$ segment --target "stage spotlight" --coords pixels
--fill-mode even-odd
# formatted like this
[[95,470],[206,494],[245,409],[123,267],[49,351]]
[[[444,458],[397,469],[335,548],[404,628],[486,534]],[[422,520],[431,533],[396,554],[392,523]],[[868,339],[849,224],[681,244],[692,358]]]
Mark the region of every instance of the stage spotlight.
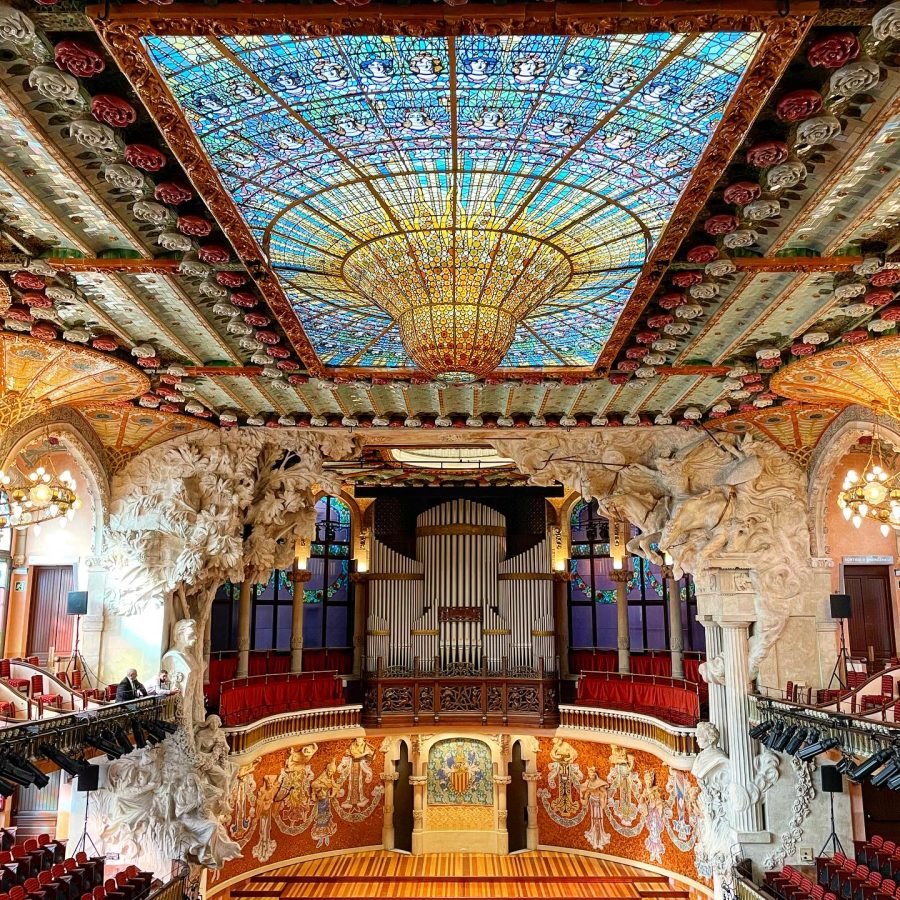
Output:
[[774,720],[769,719],[750,728],[749,735],[752,739],[761,740],[775,724]]
[[163,730],[165,732],[169,734],[174,734],[177,730],[177,726],[162,719],[152,719],[153,723]]
[[785,728],[784,723],[780,721],[777,721],[774,726],[765,736],[761,741],[768,749],[774,749],[775,744],[779,741]]
[[898,771],[888,780],[886,786],[891,790],[900,790],[900,771]]
[[54,763],[73,777],[79,775],[86,768],[88,764],[82,760],[78,760],[68,756],[49,744],[43,743],[38,748],[42,755]]
[[0,796],[7,798],[13,795],[16,789],[15,785],[12,784],[1,778],[0,779]]
[[30,772],[15,765],[7,759],[0,758],[0,776],[21,786],[28,787],[34,783],[34,779]]
[[[804,728],[799,728],[796,732],[786,743],[784,748],[784,752],[789,755],[793,755],[797,753],[805,741],[809,739],[810,732]],[[816,741],[819,735],[816,735]]]
[[147,744],[147,740],[141,727],[139,720],[135,718],[130,720],[130,727],[135,740],[135,743],[138,748],[144,748]]
[[114,744],[99,735],[86,737],[86,743],[98,750],[106,754],[110,760],[119,759],[123,754],[117,744]]
[[836,770],[845,776],[855,764],[852,757],[848,756],[843,756],[835,765]]
[[166,732],[159,728],[157,723],[151,720],[146,720],[142,722],[142,727],[148,739],[153,743],[161,743],[167,736]]
[[798,732],[798,727],[795,725],[788,725],[780,734],[776,740],[774,740],[770,746],[773,751],[779,752],[783,752],[787,744],[794,736]]
[[872,777],[870,782],[873,787],[879,788],[888,784],[894,776],[900,774],[900,760],[895,754],[881,770],[875,773]]
[[807,761],[812,759],[818,755],[839,746],[840,742],[837,738],[829,737],[806,746],[795,754],[798,760]]
[[889,759],[893,751],[889,748],[884,748],[874,753],[861,763],[854,767],[847,773],[847,777],[858,784],[878,769]]
[[109,740],[113,743],[117,743],[124,754],[130,753],[134,748],[125,731],[120,725],[114,725],[103,733],[104,738]]
[[16,753],[10,752],[7,755],[7,759],[15,765],[29,773],[35,786],[40,789],[49,784],[49,777],[43,772],[30,760]]

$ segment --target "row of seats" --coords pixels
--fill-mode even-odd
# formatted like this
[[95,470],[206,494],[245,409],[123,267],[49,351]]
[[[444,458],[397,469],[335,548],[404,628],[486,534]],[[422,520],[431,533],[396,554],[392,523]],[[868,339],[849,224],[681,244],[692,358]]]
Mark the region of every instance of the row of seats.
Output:
[[769,891],[782,900],[837,900],[837,896],[822,885],[815,882],[793,866],[788,865],[779,871],[769,871],[765,873],[764,882]]
[[831,857],[818,859],[816,863],[817,882],[844,900],[900,900],[900,891],[895,876],[900,873],[900,859],[897,860],[896,874],[893,866],[885,866],[885,873],[879,868],[874,869],[838,851]]
[[[96,873],[85,868],[64,872],[54,872],[59,867],[55,866],[50,872],[41,871],[37,877],[29,878],[24,885],[14,885],[8,893],[0,894],[0,900],[80,900],[141,900],[148,895],[153,884],[152,874],[139,871],[134,865],[101,883],[95,883]],[[99,881],[102,882],[102,858],[98,860]]]
[[900,848],[895,842],[887,840],[878,835],[874,835],[867,841],[855,843],[855,855],[857,863],[867,866],[872,870],[880,872],[883,877],[893,879],[900,884]]

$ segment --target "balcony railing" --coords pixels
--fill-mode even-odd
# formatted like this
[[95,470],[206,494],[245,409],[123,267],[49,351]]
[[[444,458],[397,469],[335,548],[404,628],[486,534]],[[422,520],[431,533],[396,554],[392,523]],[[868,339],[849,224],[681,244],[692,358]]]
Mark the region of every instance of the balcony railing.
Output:
[[676,756],[690,757],[699,752],[694,728],[672,724],[652,716],[629,711],[565,705],[560,705],[560,727],[603,733],[613,736],[627,736],[647,743]]
[[181,861],[173,860],[172,867],[172,873],[168,881],[149,893],[143,900],[192,900],[199,895],[198,886],[191,883],[190,876],[190,865]]
[[537,669],[507,666],[504,660],[497,669],[458,664],[442,667],[436,662],[426,670],[417,663],[409,670],[383,669],[379,662],[376,673],[365,676],[362,723],[369,725],[400,724],[471,722],[476,721],[482,724],[518,724],[547,727],[558,723],[558,682],[556,676],[545,673],[542,659]]
[[304,710],[271,716],[254,723],[237,727],[223,729],[225,733],[232,754],[240,754],[252,748],[286,738],[316,733],[359,728],[361,724],[361,705],[347,705],[338,707]]

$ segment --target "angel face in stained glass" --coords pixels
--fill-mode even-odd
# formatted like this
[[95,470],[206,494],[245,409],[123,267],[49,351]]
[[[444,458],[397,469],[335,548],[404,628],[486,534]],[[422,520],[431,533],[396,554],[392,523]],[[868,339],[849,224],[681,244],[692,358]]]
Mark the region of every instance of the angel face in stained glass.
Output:
[[435,122],[430,117],[425,110],[419,109],[407,110],[404,118],[401,123],[401,127],[407,130],[415,133],[419,133],[427,131],[434,126]]
[[560,79],[560,83],[566,87],[573,88],[581,86],[584,82],[585,78],[591,73],[592,69],[581,62],[571,62],[564,64]]
[[293,134],[284,132],[279,132],[276,136],[275,141],[279,148],[284,151],[294,151],[302,149],[306,144],[306,140]]
[[208,116],[224,113],[227,109],[227,104],[216,94],[212,92],[198,94],[195,101],[197,107],[200,112]]
[[412,57],[409,62],[409,66],[412,73],[417,80],[423,83],[430,83],[436,81],[443,69],[443,64],[439,57],[433,55],[426,51],[421,51]]
[[503,109],[484,108],[472,123],[475,128],[485,133],[492,133],[504,129],[508,123]]
[[517,84],[524,85],[529,85],[536,81],[545,70],[546,64],[543,58],[535,54],[531,54],[515,59],[512,66],[513,79]]
[[305,84],[299,74],[296,71],[280,72],[274,76],[274,84],[288,95],[293,96],[299,96],[305,92]]
[[678,148],[664,149],[653,158],[653,164],[656,168],[663,169],[673,169],[678,167],[685,159],[687,155],[685,150]]
[[575,117],[571,115],[558,115],[552,121],[545,123],[542,129],[545,136],[549,138],[567,137],[573,134],[576,121]]
[[624,69],[614,70],[605,75],[600,82],[600,89],[603,94],[615,96],[621,94],[628,90],[630,86],[638,81],[637,73],[632,68],[622,68]]
[[486,56],[474,56],[461,59],[461,72],[462,78],[472,84],[482,84],[490,79],[496,70],[497,66],[497,58]]
[[637,133],[634,129],[625,127],[617,130],[611,133],[603,133],[601,140],[604,148],[610,151],[619,151],[627,149],[633,146],[637,137]]
[[638,96],[639,102],[644,105],[655,106],[662,104],[668,96],[674,89],[671,83],[662,79],[656,79],[649,84]]
[[713,108],[716,104],[716,97],[710,90],[705,92],[693,93],[681,100],[677,109],[679,115],[693,117],[707,112]]
[[246,83],[235,85],[232,89],[234,95],[241,102],[251,105],[257,105],[264,102],[264,95],[260,88],[255,85]]
[[370,82],[376,85],[383,86],[390,84],[393,74],[394,65],[392,60],[388,58],[374,58],[365,61],[360,68],[367,77]]
[[246,152],[235,150],[227,150],[223,155],[226,162],[238,169],[249,169],[255,167],[257,163],[256,157],[252,154]]
[[313,72],[317,77],[322,85],[331,89],[340,89],[346,86],[348,79],[348,72],[344,66],[331,60],[321,60],[313,66]]
[[360,121],[357,116],[352,113],[346,113],[337,115],[331,117],[331,121],[335,126],[339,134],[345,137],[357,137],[362,135],[366,132],[367,128],[366,124]]

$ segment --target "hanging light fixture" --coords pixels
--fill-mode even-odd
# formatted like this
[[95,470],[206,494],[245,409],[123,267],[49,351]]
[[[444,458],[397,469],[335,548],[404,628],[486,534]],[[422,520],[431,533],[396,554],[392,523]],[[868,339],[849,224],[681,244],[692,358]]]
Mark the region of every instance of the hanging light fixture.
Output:
[[900,472],[890,472],[884,458],[876,419],[873,428],[869,456],[861,475],[851,468],[846,474],[837,502],[845,519],[851,521],[855,527],[860,528],[864,519],[879,523],[882,535],[887,537],[892,529],[900,531]]
[[[82,502],[77,493],[77,484],[69,469],[57,474],[52,458],[49,454],[25,475],[20,464],[24,461],[20,455],[7,472],[0,469],[0,528],[12,527],[21,530],[57,519],[63,524],[74,516],[74,512],[81,507]],[[55,443],[53,439],[48,439],[51,449]]]

